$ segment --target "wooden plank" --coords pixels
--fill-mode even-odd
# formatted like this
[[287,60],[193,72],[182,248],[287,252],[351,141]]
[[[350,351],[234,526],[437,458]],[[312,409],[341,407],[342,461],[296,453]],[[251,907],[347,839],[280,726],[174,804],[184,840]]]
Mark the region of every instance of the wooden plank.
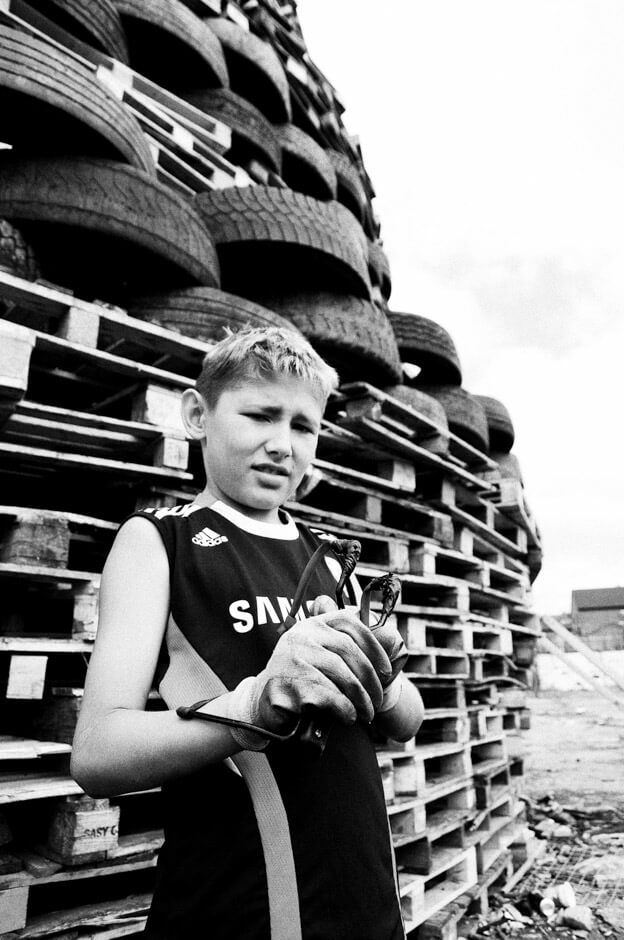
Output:
[[91,584],[95,587],[99,587],[99,576],[91,571],[71,571],[66,568],[48,568],[41,565],[30,565],[12,564],[8,562],[0,562],[0,577],[13,578],[25,578],[31,581],[39,581],[44,584],[62,582],[69,585],[86,583]]
[[108,353],[101,350],[87,348],[47,334],[36,331],[35,351],[43,351],[54,358],[57,367],[66,362],[76,361],[82,369],[86,364],[103,372],[110,378],[111,374],[138,380],[150,380],[177,388],[184,389],[188,387],[189,381],[187,377],[134,360]]
[[0,319],[0,342],[2,353],[0,360],[0,399],[11,401],[17,401],[25,393],[27,386],[31,355],[36,339],[34,333],[26,327]]
[[[29,919],[27,925],[20,935],[20,940],[38,940],[63,931],[81,928],[80,936],[82,940],[85,936],[81,930],[85,927],[100,928],[115,927],[122,923],[124,930],[129,924],[134,924],[134,933],[144,922],[144,917],[148,910],[151,902],[151,894],[129,896],[120,900],[113,900],[96,904],[82,905],[69,910],[36,915]],[[95,935],[100,937],[106,935],[99,932]]]
[[0,653],[20,653],[61,654],[90,653],[93,649],[93,642],[88,640],[72,639],[61,639],[46,637],[0,636]]
[[0,456],[19,462],[30,461],[45,467],[46,471],[53,472],[60,467],[67,469],[90,470],[97,472],[114,473],[118,476],[131,478],[135,477],[144,482],[148,478],[192,483],[193,475],[185,471],[164,467],[158,467],[79,454],[66,453],[45,448],[36,448],[23,445],[16,446],[0,442]]
[[[26,867],[23,871],[0,878],[0,889],[7,887],[20,885],[24,886],[71,882],[138,871],[154,867],[157,862],[157,851],[162,845],[164,838],[161,831],[153,832],[119,837],[119,847],[121,851],[113,860],[107,859],[96,865],[71,868],[63,868],[59,863],[32,852],[18,852]],[[132,855],[138,855],[147,850],[152,853],[150,858],[133,858]],[[127,861],[115,860],[124,858],[126,853],[130,857]]]
[[38,799],[44,799],[63,796],[70,794],[78,794],[83,792],[77,783],[66,774],[47,774],[12,775],[0,774],[0,804],[7,804]]
[[24,927],[26,923],[28,896],[28,889],[24,887],[20,887],[6,890],[0,890],[0,929],[3,935],[13,931],[20,931]]
[[41,741],[5,735],[0,735],[0,761],[7,760],[25,760],[37,759],[43,756],[71,753],[71,746],[67,744],[48,741]]
[[171,434],[171,429],[156,426],[152,423],[114,418],[107,415],[95,414],[23,400],[16,406],[15,415],[28,417],[34,419],[63,422],[75,428],[83,428],[113,435],[126,433],[136,443],[140,440],[145,443],[156,442],[165,431]]

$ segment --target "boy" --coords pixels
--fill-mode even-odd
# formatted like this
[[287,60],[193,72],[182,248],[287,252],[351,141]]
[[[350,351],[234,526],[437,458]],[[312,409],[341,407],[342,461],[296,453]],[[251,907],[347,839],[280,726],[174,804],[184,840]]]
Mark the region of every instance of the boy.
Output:
[[[372,719],[390,737],[409,740],[422,721],[422,704],[415,688],[399,674],[386,688],[399,635],[386,626],[374,637],[353,611],[338,611],[331,599],[337,580],[329,565],[322,565],[310,583],[305,617],[277,639],[304,565],[319,544],[319,538],[279,508],[293,494],[314,455],[324,407],[338,376],[297,333],[272,328],[245,330],[227,337],[208,352],[196,388],[184,391],[182,409],[188,435],[201,442],[207,486],[191,505],[136,513],[121,527],[102,575],[100,621],[74,744],[71,772],[89,794],[105,796],[163,785],[165,838],[146,935],[154,940],[201,937],[213,940],[400,940],[404,937],[383,794],[369,726]],[[203,712],[249,723],[278,735],[289,732],[305,708],[319,709],[333,722],[323,755],[296,739],[267,745],[267,737],[226,725],[182,720],[174,709],[209,698]],[[169,712],[145,712],[145,704],[155,673]]]

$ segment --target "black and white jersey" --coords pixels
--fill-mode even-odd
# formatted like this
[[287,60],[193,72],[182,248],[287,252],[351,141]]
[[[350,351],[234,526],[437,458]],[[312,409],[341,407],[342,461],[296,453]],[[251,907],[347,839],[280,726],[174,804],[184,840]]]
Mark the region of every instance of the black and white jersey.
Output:
[[[157,885],[145,936],[153,940],[201,938],[208,940],[403,940],[404,933],[393,867],[393,856],[382,786],[370,729],[361,723],[346,728],[337,722],[331,729],[323,756],[300,742],[273,743],[263,752],[240,752],[231,759],[164,785],[165,843],[159,858]],[[207,507],[193,505],[137,512],[157,525],[169,558],[171,594],[170,612],[158,678],[160,692],[171,709],[219,695],[263,669],[277,640],[276,629],[287,616],[301,573],[325,534],[295,523],[285,512],[278,523],[257,522],[219,501]],[[334,595],[337,573],[329,561],[313,576],[304,602],[310,603],[320,594]]]

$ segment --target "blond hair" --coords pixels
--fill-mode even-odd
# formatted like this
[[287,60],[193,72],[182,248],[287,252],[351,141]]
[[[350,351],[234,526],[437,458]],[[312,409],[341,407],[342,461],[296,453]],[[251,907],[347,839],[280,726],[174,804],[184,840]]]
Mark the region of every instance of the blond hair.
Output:
[[310,383],[315,389],[324,407],[331,392],[337,388],[339,381],[337,372],[323,360],[300,333],[279,327],[246,328],[230,333],[209,350],[203,361],[201,372],[196,382],[196,389],[210,408],[215,406],[221,394],[226,388],[239,384],[243,380],[253,378],[273,378],[279,375],[296,376]]

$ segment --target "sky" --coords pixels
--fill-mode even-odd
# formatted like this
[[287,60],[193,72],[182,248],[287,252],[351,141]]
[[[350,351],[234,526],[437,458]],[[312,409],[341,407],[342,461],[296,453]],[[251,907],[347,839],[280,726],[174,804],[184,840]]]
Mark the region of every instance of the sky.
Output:
[[624,585],[624,437],[621,410],[624,391],[624,3],[612,0],[384,0],[298,0],[299,16],[310,55],[340,94],[347,130],[358,137],[376,193],[375,205],[392,271],[390,307],[435,319],[451,333],[462,363],[465,389],[500,399],[510,412],[516,432],[514,451],[522,467],[528,502],[538,522],[543,539],[544,566],[532,589],[539,613],[556,614],[570,610],[572,589]]

